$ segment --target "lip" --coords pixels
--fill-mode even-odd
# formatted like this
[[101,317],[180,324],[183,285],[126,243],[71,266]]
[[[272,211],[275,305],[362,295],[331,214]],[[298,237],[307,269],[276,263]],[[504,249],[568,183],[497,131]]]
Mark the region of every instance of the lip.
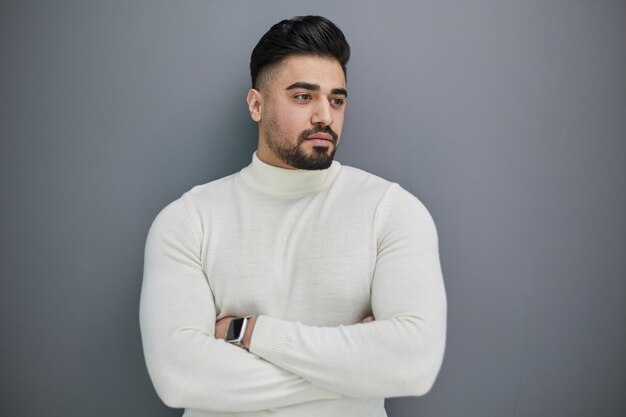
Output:
[[314,145],[324,146],[328,146],[332,144],[332,141],[326,139],[322,139],[312,138],[311,139],[307,139],[307,141],[312,143]]
[[319,140],[323,140],[332,141],[332,140],[331,136],[327,134],[317,133],[318,134],[314,134],[308,137],[307,140],[315,140],[315,139]]
[[312,145],[316,146],[329,146],[333,143],[332,138],[329,134],[321,132],[318,132],[313,134],[306,139],[307,141],[312,143]]

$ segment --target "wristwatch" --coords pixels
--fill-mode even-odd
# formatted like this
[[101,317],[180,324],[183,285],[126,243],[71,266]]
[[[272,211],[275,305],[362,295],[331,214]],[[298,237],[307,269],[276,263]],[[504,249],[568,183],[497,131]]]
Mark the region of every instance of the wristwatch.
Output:
[[225,340],[229,343],[233,344],[237,346],[243,347],[242,343],[245,333],[247,326],[248,321],[253,315],[247,315],[249,316],[235,318],[231,321],[227,333]]

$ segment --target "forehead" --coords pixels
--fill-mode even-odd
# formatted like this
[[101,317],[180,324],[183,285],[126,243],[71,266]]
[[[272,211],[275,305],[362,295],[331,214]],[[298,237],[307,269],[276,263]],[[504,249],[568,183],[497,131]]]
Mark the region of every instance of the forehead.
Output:
[[338,61],[333,58],[308,55],[291,55],[283,60],[276,69],[272,87],[282,89],[296,82],[306,82],[320,85],[322,90],[346,87],[346,79],[342,68]]

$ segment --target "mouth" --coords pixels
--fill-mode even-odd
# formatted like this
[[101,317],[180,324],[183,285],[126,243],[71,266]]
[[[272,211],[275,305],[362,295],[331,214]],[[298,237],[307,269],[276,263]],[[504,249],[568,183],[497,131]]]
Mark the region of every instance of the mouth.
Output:
[[331,141],[332,143],[332,139],[331,135],[322,133],[317,133],[308,137],[307,140],[322,140]]
[[306,140],[310,142],[314,145],[323,146],[329,146],[334,143],[334,142],[331,135],[326,133],[320,133],[322,132],[318,133],[315,133],[309,136]]
[[310,143],[311,141],[312,145],[321,146],[329,146],[333,143],[331,139],[324,138],[318,137],[310,137],[305,140]]

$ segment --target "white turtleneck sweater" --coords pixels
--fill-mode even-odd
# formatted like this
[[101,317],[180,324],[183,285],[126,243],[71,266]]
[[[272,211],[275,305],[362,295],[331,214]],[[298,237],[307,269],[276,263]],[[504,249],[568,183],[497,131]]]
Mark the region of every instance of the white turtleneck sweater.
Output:
[[[159,212],[148,233],[140,308],[140,325],[147,368],[158,395],[168,406],[185,409],[184,417],[246,416],[323,417],[385,417],[384,397],[423,395],[430,390],[442,364],[446,335],[446,297],[440,266],[436,227],[425,205],[399,185],[334,160],[329,169],[312,171],[283,169],[262,162],[254,152],[251,164],[234,174],[193,188]],[[258,315],[248,351],[214,337],[215,322],[224,316]],[[370,314],[376,318],[373,322],[359,323]]]

